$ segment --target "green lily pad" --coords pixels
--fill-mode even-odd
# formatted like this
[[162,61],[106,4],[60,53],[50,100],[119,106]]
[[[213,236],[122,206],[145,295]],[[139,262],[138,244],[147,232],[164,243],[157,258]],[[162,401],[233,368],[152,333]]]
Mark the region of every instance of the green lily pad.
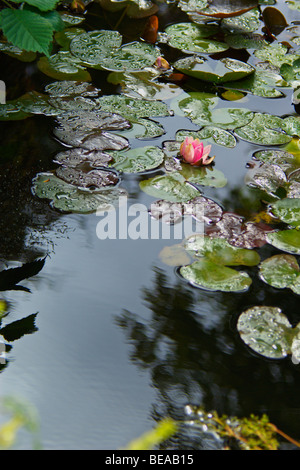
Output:
[[58,53],[53,55],[49,57],[41,57],[38,62],[37,65],[40,71],[46,75],[57,80],[70,80],[87,81],[91,81],[91,77],[89,73],[86,68],[79,59],[75,57],[68,51],[59,51]]
[[227,81],[232,81],[241,79],[249,75],[254,73],[255,69],[250,65],[235,59],[226,58],[215,61],[208,60],[195,56],[182,59],[180,59],[174,63],[174,68],[187,75],[189,75],[202,80],[217,83],[223,83]]
[[98,168],[108,167],[108,164],[112,161],[112,157],[108,153],[100,151],[94,150],[88,150],[80,148],[72,148],[66,151],[60,152],[54,157],[54,162],[65,166],[69,168],[83,167]]
[[299,326],[293,328],[286,317],[278,307],[263,307],[255,306],[242,313],[238,319],[237,328],[242,339],[249,347],[257,353],[272,359],[280,359],[285,357],[293,352],[295,358],[299,359],[299,353],[293,344],[294,341],[299,341],[299,335],[300,331]]
[[261,34],[253,33],[226,33],[225,36],[225,42],[231,47],[235,49],[240,49],[257,50],[262,48],[268,45],[267,41],[264,38]]
[[57,176],[66,182],[70,184],[75,185],[79,188],[90,189],[90,188],[97,189],[109,186],[115,186],[119,181],[119,177],[114,173],[110,171],[97,169],[93,169],[87,172],[82,170],[78,168],[74,168],[65,166],[60,166],[56,171],[56,176]]
[[[254,8],[249,11],[237,16],[232,17],[228,18],[224,18],[222,21],[222,27],[228,29],[232,32],[237,32],[250,33],[255,31],[259,29],[260,25],[260,13],[258,9]],[[231,2],[234,3],[236,2]]]
[[276,196],[276,193],[279,188],[287,186],[287,178],[285,173],[280,166],[266,163],[260,163],[256,164],[249,169],[247,174],[245,178],[245,182],[248,186],[256,188],[266,192],[272,196]]
[[160,148],[152,146],[147,146],[147,147],[131,149],[126,151],[116,152],[109,152],[113,159],[111,166],[117,170],[126,173],[138,173],[157,168],[161,165],[164,159],[164,153]]
[[198,131],[189,131],[181,130],[176,133],[176,140],[180,142],[184,141],[186,137],[191,136],[195,139],[202,141],[212,142],[224,147],[233,148],[236,146],[236,140],[233,134],[228,131],[212,126],[207,126]]
[[186,202],[192,200],[200,194],[198,190],[185,179],[180,173],[176,172],[169,173],[171,174],[157,176],[153,178],[146,180],[140,182],[140,189],[149,195],[158,198],[163,199],[170,202]]
[[224,87],[237,90],[245,91],[254,95],[259,96],[266,98],[278,98],[284,96],[283,92],[282,92],[275,87],[280,87],[287,86],[287,82],[284,81],[280,75],[270,71],[264,71],[256,70],[254,74],[242,80],[236,82],[224,83]]
[[95,0],[100,4],[102,8],[111,12],[115,12],[117,11],[124,10],[127,15],[131,18],[143,18],[155,14],[158,8],[155,4],[148,0]]
[[269,44],[263,48],[261,48],[255,51],[254,55],[259,59],[270,63],[276,67],[280,68],[283,64],[287,64],[292,65],[299,56],[288,52],[288,48],[287,45],[280,43],[274,44]]
[[103,60],[111,55],[113,51],[118,49],[122,43],[122,36],[118,31],[108,30],[100,30],[96,31],[86,32],[74,38],[73,39],[70,44],[70,51],[75,58],[80,62],[90,66],[98,66]]
[[143,118],[167,117],[169,114],[168,108],[166,104],[160,101],[156,101],[140,99],[135,99],[131,97],[123,95],[106,95],[95,100],[97,105],[101,111],[106,112],[118,113],[119,114],[132,123],[141,124],[144,128],[144,134],[135,136],[138,138],[152,138],[160,136],[164,133],[163,127],[152,120]]
[[278,218],[282,221],[292,226],[296,227],[300,226],[300,198],[284,198],[284,199],[277,201],[271,205],[270,209],[273,215]]
[[217,32],[216,26],[204,25],[198,25],[194,23],[177,23],[166,28],[167,40],[168,43],[171,47],[179,49],[186,53],[198,53],[211,54],[226,51],[229,46],[222,42],[213,40],[208,38]]
[[179,172],[186,180],[194,184],[219,188],[225,187],[227,183],[227,179],[221,171],[213,167],[197,167],[187,164],[183,163]]
[[85,82],[75,81],[69,81],[56,81],[49,84],[45,87],[45,92],[50,95],[51,98],[73,98],[78,96],[86,98],[93,97],[98,97],[100,90],[89,83]]
[[84,29],[75,27],[71,27],[73,28],[67,28],[62,31],[56,32],[54,36],[56,43],[61,46],[62,50],[68,51],[70,46],[71,41],[76,37],[86,32]]
[[190,265],[179,268],[181,276],[194,286],[207,290],[229,292],[242,292],[247,290],[253,281],[251,279],[246,272],[240,272],[222,265],[218,265],[207,259],[202,259]]
[[268,146],[285,144],[291,141],[292,137],[286,134],[282,129],[284,124],[284,120],[278,117],[269,114],[255,113],[253,118],[251,122],[246,125],[242,126],[235,130],[236,135],[242,139],[252,143]]
[[34,195],[40,198],[49,200],[51,207],[63,212],[82,213],[91,213],[97,211],[97,210],[106,211],[118,206],[120,198],[127,195],[126,191],[118,187],[108,188],[110,189],[105,188],[96,191],[88,190],[80,190],[75,186],[64,181],[51,173],[39,173],[33,181],[32,191]]
[[282,289],[285,288],[289,288],[297,294],[300,294],[300,271],[299,266],[295,257],[291,255],[282,255],[273,256],[263,261],[260,266],[259,277],[265,282],[276,288]]
[[111,53],[108,57],[104,57],[98,64],[93,66],[95,68],[103,69],[111,71],[126,71],[126,72],[143,70],[144,68],[152,66],[161,54],[159,48],[147,43],[137,42],[132,42],[132,43],[124,45],[118,49],[111,52]]
[[268,243],[285,252],[293,254],[300,254],[300,231],[296,229],[288,229],[290,230],[285,230],[268,233],[266,238]]
[[224,108],[214,109],[218,101],[217,97],[211,98],[209,94],[195,92],[197,93],[190,93],[190,96],[179,101],[178,106],[181,111],[187,117],[194,123],[200,126],[213,126],[228,130],[233,130],[238,127],[245,126],[252,120],[254,114],[249,110],[242,108]]
[[260,261],[260,257],[256,251],[232,246],[224,238],[212,238],[211,237],[198,234],[200,235],[193,235],[186,240],[184,246],[188,253],[197,258],[199,257],[203,257],[216,264],[226,266],[235,266],[239,265],[252,266],[256,266]]
[[300,85],[300,58],[298,54],[297,56],[293,56],[294,59],[293,62],[288,63],[283,63],[280,68],[280,73],[289,84],[294,88],[298,88]]
[[37,55],[37,53],[36,52],[28,51],[23,50],[16,46],[11,43],[0,41],[0,52],[3,52],[8,55],[21,61],[22,62],[32,62],[36,59]]
[[282,150],[272,149],[265,149],[267,150],[258,151],[254,153],[253,158],[262,162],[271,164],[272,165],[278,165],[287,175],[298,168],[300,163],[300,157],[291,153]]
[[199,2],[193,3],[198,6],[196,9],[199,14],[216,18],[229,18],[238,16],[242,15],[248,11],[258,6],[258,0],[236,0],[235,2],[223,0],[209,0],[203,5],[201,1]]

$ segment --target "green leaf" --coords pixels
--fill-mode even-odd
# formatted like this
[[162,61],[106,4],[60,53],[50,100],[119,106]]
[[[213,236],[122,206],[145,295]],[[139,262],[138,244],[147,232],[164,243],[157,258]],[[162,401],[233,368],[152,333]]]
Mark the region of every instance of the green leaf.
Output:
[[82,213],[92,213],[98,210],[103,211],[110,210],[115,207],[118,207],[119,199],[126,196],[127,192],[118,187],[108,188],[104,188],[100,190],[80,190],[75,185],[67,183],[51,173],[40,173],[34,179],[32,189],[33,194],[40,198],[50,200],[50,206],[63,212]]
[[[238,319],[237,328],[242,339],[247,345],[257,353],[269,358],[274,359],[284,358],[293,351],[298,360],[299,358],[296,345],[299,341],[300,332],[299,327],[293,328],[286,317],[278,307],[263,307],[255,306],[242,313]],[[293,346],[293,341],[296,344]]]
[[180,273],[184,279],[190,282],[193,286],[213,291],[234,292],[242,292],[248,289],[252,282],[251,278],[244,272],[239,272],[235,270],[215,263],[209,260],[204,258],[188,266],[180,267]]
[[296,229],[288,229],[290,230],[285,230],[268,233],[266,238],[268,243],[283,251],[290,253],[300,255],[300,231]]
[[158,176],[141,182],[140,185],[141,190],[147,194],[154,197],[163,199],[167,201],[174,202],[186,202],[192,200],[200,194],[198,190],[188,182],[186,180],[179,172],[174,172],[169,174],[165,175]]
[[284,124],[284,120],[278,117],[269,114],[255,113],[253,120],[246,125],[236,129],[235,131],[236,135],[242,139],[252,143],[263,145],[279,145],[287,143],[291,141],[292,137],[286,134],[282,129]]
[[[42,11],[45,11],[54,10],[58,2],[58,0],[25,0],[25,3],[37,8]],[[24,0],[10,0],[13,1],[15,3],[24,3]]]
[[239,265],[254,266],[260,262],[260,257],[256,251],[232,246],[224,238],[212,238],[200,234],[196,234],[188,238],[185,242],[184,246],[188,253],[197,258],[204,257],[216,264],[226,266],[235,266]]
[[114,161],[110,165],[117,170],[126,173],[138,173],[153,169],[159,167],[163,161],[164,157],[162,150],[157,147],[151,146],[147,146],[147,147],[131,149],[126,151],[112,152],[107,152],[112,156]]
[[178,172],[188,181],[194,184],[219,188],[225,187],[227,183],[227,180],[223,173],[215,168],[210,166],[208,167],[197,167],[187,164],[182,163],[182,169]]
[[52,41],[53,35],[53,27],[49,21],[36,13],[24,10],[18,10],[6,9],[2,11],[3,27],[3,32],[9,42],[22,49],[35,52],[41,52],[48,56],[49,54],[49,47]]
[[273,215],[277,217],[282,221],[292,226],[296,227],[296,228],[300,226],[300,198],[284,198],[284,199],[277,201],[271,205],[270,209]]
[[222,83],[228,81],[239,80],[250,74],[254,73],[255,69],[250,65],[235,59],[226,58],[215,61],[208,60],[195,56],[182,59],[180,59],[174,63],[174,68],[187,75],[189,75],[202,80],[215,83]]
[[89,73],[82,64],[82,62],[67,51],[59,51],[58,53],[53,55],[50,57],[41,57],[37,63],[39,70],[48,76],[57,80],[66,80],[91,81],[91,77]]
[[262,280],[273,287],[282,289],[285,288],[289,288],[297,294],[300,294],[300,271],[299,266],[295,257],[291,255],[283,255],[276,255],[265,260],[261,263],[259,275]]
[[100,65],[104,58],[109,58],[112,52],[120,47],[122,43],[122,37],[118,31],[104,30],[100,30],[98,31],[93,31],[76,36],[70,43],[70,51],[78,60],[90,66]]

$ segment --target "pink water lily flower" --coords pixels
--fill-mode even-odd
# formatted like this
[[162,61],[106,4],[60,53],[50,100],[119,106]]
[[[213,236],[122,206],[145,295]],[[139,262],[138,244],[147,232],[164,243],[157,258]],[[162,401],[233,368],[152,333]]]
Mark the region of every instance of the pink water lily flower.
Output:
[[198,139],[194,139],[190,136],[185,139],[182,143],[180,147],[180,153],[186,162],[192,165],[208,165],[212,162],[215,157],[210,157],[209,159],[209,154],[211,150],[211,145],[204,146],[203,142]]

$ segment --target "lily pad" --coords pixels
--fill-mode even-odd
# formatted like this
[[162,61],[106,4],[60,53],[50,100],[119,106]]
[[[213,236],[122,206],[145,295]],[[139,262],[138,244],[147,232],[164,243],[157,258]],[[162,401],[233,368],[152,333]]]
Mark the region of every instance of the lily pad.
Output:
[[172,202],[186,202],[191,200],[200,195],[199,191],[185,179],[180,173],[176,172],[172,172],[169,174],[157,176],[153,178],[147,180],[141,181],[140,186],[141,190],[147,194],[151,196],[156,197]]
[[300,255],[300,231],[296,229],[290,229],[286,230],[277,231],[267,234],[266,238],[268,243],[274,246],[280,250],[284,251],[288,253]]
[[66,182],[70,184],[75,185],[79,188],[90,189],[97,189],[109,186],[115,186],[119,181],[119,177],[114,173],[110,171],[95,169],[86,172],[81,169],[63,166],[60,166],[56,171],[56,176],[57,176]]
[[228,243],[224,238],[211,238],[210,236],[200,235],[193,235],[186,240],[184,246],[188,253],[192,254],[195,258],[204,257],[218,265],[231,266],[236,266],[240,265],[251,266],[256,266],[260,261],[260,257],[256,251],[242,248],[234,247]]
[[97,97],[101,90],[86,82],[68,80],[70,81],[56,81],[49,84],[45,88],[45,92],[51,96],[51,98],[73,98],[78,96],[86,98],[93,97]]
[[300,160],[297,156],[283,150],[273,149],[268,149],[264,150],[258,151],[253,154],[253,158],[262,162],[271,164],[272,165],[277,165],[288,175],[299,167]]
[[8,42],[0,41],[0,52],[3,52],[8,55],[21,61],[22,62],[33,62],[36,58],[38,53],[30,51],[26,51]]
[[131,149],[126,151],[118,152],[109,152],[113,159],[111,166],[117,170],[126,173],[138,173],[157,168],[161,165],[164,159],[164,153],[160,148],[152,146],[147,146],[147,147]]
[[258,7],[258,0],[237,0],[234,2],[227,0],[210,0],[207,4],[207,6],[201,10],[198,10],[198,13],[202,15],[209,16],[216,18],[228,18],[232,17],[239,16],[252,9]]
[[250,33],[255,31],[259,29],[260,25],[260,11],[256,8],[252,8],[251,10],[247,11],[240,15],[222,19],[222,27],[228,29],[232,32],[239,33],[241,32],[246,33]]
[[207,259],[202,259],[190,265],[186,266],[180,268],[180,273],[184,279],[194,286],[200,288],[213,291],[234,292],[242,292],[247,290],[253,281],[251,279],[246,272],[239,272],[231,268],[216,264]]
[[174,68],[175,68],[186,75],[189,75],[202,80],[217,83],[222,83],[229,81],[239,80],[249,75],[254,73],[255,69],[250,65],[235,59],[228,58],[224,58],[217,61],[207,60],[196,56],[180,59],[174,63]]
[[195,139],[199,139],[201,141],[207,140],[208,142],[212,142],[225,147],[230,148],[234,148],[237,142],[233,134],[227,130],[212,126],[207,126],[198,131],[189,131],[181,130],[176,133],[176,140],[180,142],[184,141],[185,137],[191,136]]
[[179,101],[178,106],[181,111],[187,117],[194,123],[200,126],[213,126],[228,130],[233,130],[238,127],[245,126],[253,119],[253,112],[243,108],[225,108],[213,109],[218,101],[218,100],[212,98],[207,94],[203,93],[191,92],[190,96]]
[[223,209],[214,201],[202,196],[198,196],[187,203],[175,202],[170,202],[163,200],[159,200],[151,204],[150,213],[153,218],[157,220],[162,219],[163,222],[169,224],[174,224],[181,221],[183,217],[190,216],[199,222],[209,224],[216,223],[222,217]]
[[264,38],[261,34],[255,33],[234,33],[233,32],[225,34],[225,42],[231,47],[235,49],[239,49],[256,50],[260,49],[268,45],[267,41]]
[[284,120],[278,117],[268,114],[259,113],[255,113],[252,121],[247,124],[236,129],[235,130],[236,135],[242,139],[252,143],[268,146],[285,144],[291,141],[292,137],[286,134],[282,129],[284,124]]
[[187,22],[185,23],[179,23],[166,27],[167,41],[171,47],[179,49],[186,53],[204,53],[209,54],[226,51],[229,47],[223,42],[213,40],[208,38],[216,33],[219,29],[214,25],[198,25],[194,23]]
[[132,123],[141,124],[144,128],[144,134],[135,136],[138,138],[152,138],[160,136],[164,133],[163,127],[152,120],[143,118],[167,117],[169,114],[168,108],[166,104],[160,101],[156,101],[140,99],[135,99],[131,97],[123,95],[106,95],[95,100],[99,109],[103,112],[110,112],[119,114]]
[[287,86],[287,84],[280,75],[270,71],[264,71],[256,70],[254,74],[242,80],[236,82],[224,83],[224,87],[237,90],[245,91],[254,95],[259,96],[266,98],[278,98],[284,96],[283,92],[276,88],[279,87]]
[[266,192],[271,195],[276,195],[277,190],[281,187],[285,187],[287,184],[287,178],[285,173],[281,167],[277,165],[265,163],[254,164],[249,170],[245,178],[245,182],[248,186],[256,188]]
[[132,42],[132,43],[124,45],[111,53],[108,57],[104,57],[94,68],[104,69],[111,71],[126,71],[126,72],[143,70],[144,68],[152,66],[161,54],[159,48],[147,43],[137,42]]
[[68,51],[59,51],[59,52],[49,57],[41,57],[38,62],[37,65],[40,71],[46,75],[57,80],[70,80],[87,81],[91,81],[91,77],[89,73],[86,68],[79,59],[75,57]]
[[34,195],[40,198],[49,200],[51,207],[63,212],[82,213],[91,213],[98,210],[105,211],[111,210],[114,207],[118,207],[120,198],[128,196],[126,192],[123,188],[116,187],[94,191],[90,190],[80,190],[75,186],[64,181],[51,173],[39,173],[33,181],[32,191]]
[[202,186],[208,186],[212,187],[219,188],[225,187],[227,183],[227,179],[221,171],[213,167],[195,167],[188,164],[183,163],[181,169],[179,173],[184,176],[185,179],[190,182]]
[[284,199],[277,201],[271,205],[270,210],[273,215],[289,225],[296,227],[296,228],[300,226],[300,198],[284,198]]
[[108,167],[108,164],[112,161],[112,157],[108,153],[95,150],[87,150],[80,148],[73,148],[63,152],[58,153],[55,157],[53,162],[72,168],[81,167],[87,165],[92,168]]
[[291,255],[282,255],[273,256],[263,261],[260,266],[259,277],[265,282],[276,288],[282,289],[285,288],[290,288],[295,294],[300,294],[300,271],[299,266],[295,257]]
[[300,58],[296,54],[290,53],[289,54],[287,45],[280,43],[273,44],[269,44],[263,48],[261,48],[255,51],[254,54],[260,60],[268,62],[279,69],[283,64],[287,64],[292,65],[297,58]]
[[293,352],[295,358],[299,359],[299,352],[293,346],[293,342],[299,340],[299,336],[300,330],[299,326],[293,328],[287,318],[278,307],[271,307],[255,306],[242,313],[238,319],[237,328],[242,339],[249,347],[257,353],[272,359],[280,359],[285,357]]
[[104,9],[111,12],[115,12],[120,10],[124,10],[127,15],[132,18],[143,18],[155,14],[158,8],[155,4],[148,0],[96,0]]
[[100,30],[96,31],[86,32],[74,38],[73,39],[70,44],[70,51],[75,58],[80,62],[90,66],[98,66],[105,58],[109,58],[113,51],[118,49],[122,43],[122,36],[118,31],[108,30]]

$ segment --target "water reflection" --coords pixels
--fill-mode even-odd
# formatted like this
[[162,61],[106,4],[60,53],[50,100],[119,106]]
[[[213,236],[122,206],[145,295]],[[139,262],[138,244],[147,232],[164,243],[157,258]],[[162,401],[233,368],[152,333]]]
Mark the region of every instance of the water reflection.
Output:
[[[297,391],[300,381],[299,368],[289,360],[271,361],[252,353],[241,341],[236,331],[235,324],[239,314],[251,305],[275,305],[284,308],[287,314],[297,312],[297,296],[283,296],[281,292],[267,287],[255,277],[251,289],[245,294],[212,293],[192,288],[159,267],[154,267],[153,286],[142,291],[142,299],[150,310],[149,319],[142,318],[136,313],[125,310],[117,318],[117,323],[124,331],[131,346],[130,358],[140,369],[150,369],[152,385],[157,391],[157,399],[153,406],[152,415],[155,420],[168,416],[181,420],[184,416],[184,406],[190,403],[200,405],[208,410],[216,410],[220,414],[243,416],[266,413],[278,427],[295,436],[299,435],[299,404]],[[197,432],[194,441],[190,442],[190,446],[201,446]]]

